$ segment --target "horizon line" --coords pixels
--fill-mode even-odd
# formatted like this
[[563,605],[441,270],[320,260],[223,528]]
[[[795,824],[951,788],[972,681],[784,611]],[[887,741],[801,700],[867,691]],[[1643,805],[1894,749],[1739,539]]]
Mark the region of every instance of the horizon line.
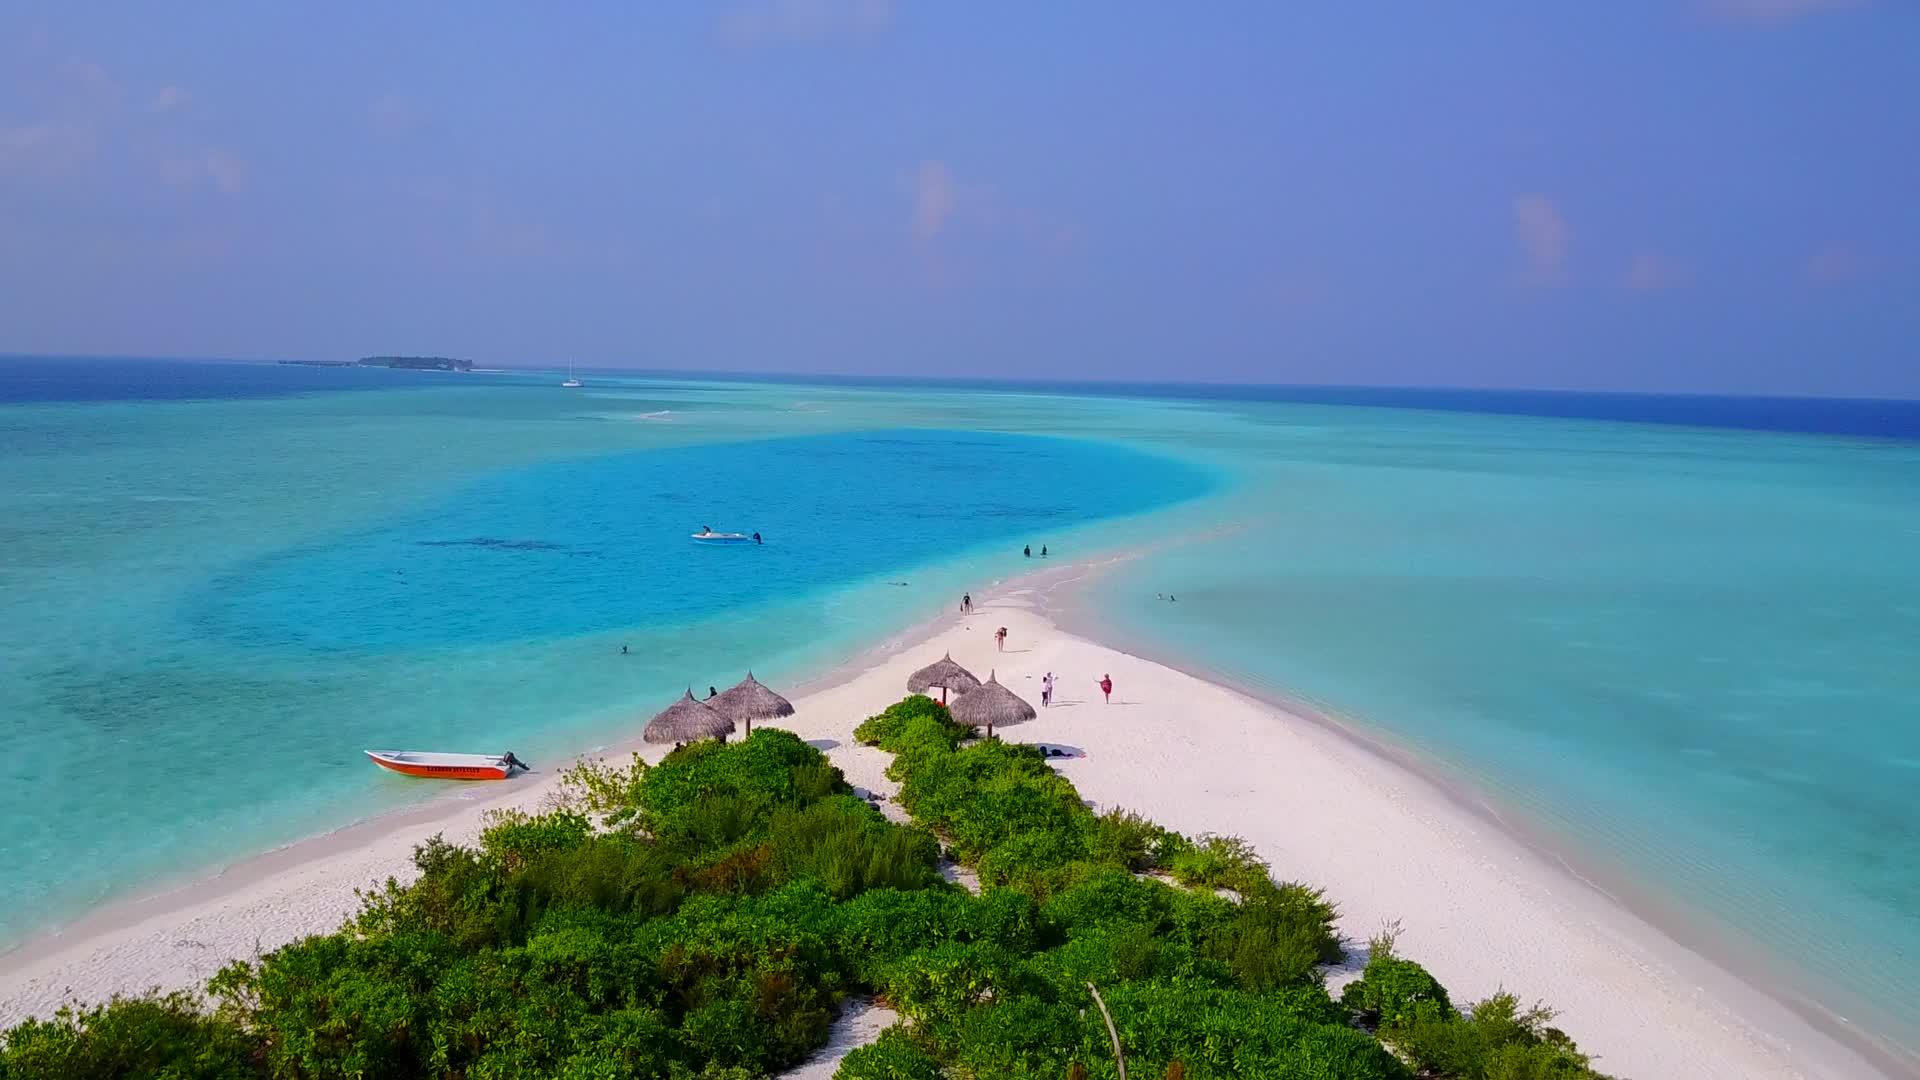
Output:
[[[1238,388],[1283,391],[1329,391],[1535,394],[1659,398],[1725,398],[1790,401],[1879,402],[1920,404],[1920,396],[1880,396],[1851,393],[1787,393],[1732,390],[1635,390],[1556,387],[1402,383],[1269,382],[1221,379],[1154,379],[886,374],[814,371],[808,372],[757,371],[742,369],[710,370],[637,367],[583,367],[575,363],[576,370],[645,378],[709,379],[728,382],[842,380],[882,383],[934,383],[994,389],[1012,385],[1059,389],[1087,387],[1128,388]],[[139,362],[166,362],[277,365],[292,358],[113,354],[105,353],[33,353],[0,350],[0,358],[66,361],[111,360]],[[473,373],[500,372],[521,373],[565,370],[566,360],[518,366],[503,363]]]

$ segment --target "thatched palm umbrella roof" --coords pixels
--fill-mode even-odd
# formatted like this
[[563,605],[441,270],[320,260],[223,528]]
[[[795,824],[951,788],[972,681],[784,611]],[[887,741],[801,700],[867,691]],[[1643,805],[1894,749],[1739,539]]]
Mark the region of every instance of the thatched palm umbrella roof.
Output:
[[957,698],[950,707],[955,720],[971,726],[985,725],[987,738],[992,738],[992,729],[996,724],[1004,726],[1035,719],[1038,714],[1031,705],[997,682],[996,673],[991,673],[987,682]]
[[753,720],[765,720],[794,715],[795,709],[788,700],[758,682],[749,670],[747,677],[741,682],[709,700],[707,704],[728,719],[744,723],[746,735],[751,735]]
[[942,702],[946,700],[948,691],[963,694],[978,688],[982,684],[972,673],[952,660],[949,652],[942,660],[915,671],[907,680],[907,690],[912,693],[923,693],[936,686],[942,689]]
[[736,723],[704,702],[695,699],[689,690],[684,697],[654,717],[643,730],[643,740],[652,743],[681,743],[726,736],[735,730]]

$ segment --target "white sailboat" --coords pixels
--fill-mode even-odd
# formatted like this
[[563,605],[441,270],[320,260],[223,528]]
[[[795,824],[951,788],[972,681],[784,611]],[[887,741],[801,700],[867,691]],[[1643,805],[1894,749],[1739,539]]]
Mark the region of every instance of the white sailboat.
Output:
[[564,388],[581,388],[584,384],[574,377],[573,362],[569,360],[568,377],[561,385]]

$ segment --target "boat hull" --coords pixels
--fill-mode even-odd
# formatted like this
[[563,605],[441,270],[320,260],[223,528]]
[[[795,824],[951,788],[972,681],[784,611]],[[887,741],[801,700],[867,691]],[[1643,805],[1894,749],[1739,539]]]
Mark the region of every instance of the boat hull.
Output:
[[745,535],[733,534],[693,534],[691,538],[695,543],[704,544],[745,544],[751,542],[751,538]]
[[474,781],[507,779],[512,767],[503,762],[488,763],[483,760],[468,762],[445,762],[410,760],[399,756],[367,751],[367,756],[380,767],[401,774],[420,778]]

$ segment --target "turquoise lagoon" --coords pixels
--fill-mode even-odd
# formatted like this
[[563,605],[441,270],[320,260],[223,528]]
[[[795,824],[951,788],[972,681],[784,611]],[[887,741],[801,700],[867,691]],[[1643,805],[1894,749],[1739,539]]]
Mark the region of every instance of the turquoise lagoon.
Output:
[[[824,390],[803,401],[792,388],[611,382],[583,392],[511,377],[348,393],[230,399],[23,404],[0,407],[0,797],[0,940],[63,922],[102,901],[445,790],[372,770],[359,751],[386,746],[510,749],[535,764],[564,765],[575,752],[625,737],[687,687],[728,686],[749,668],[778,683],[813,674],[1029,565],[1020,547],[1086,550],[1088,528],[1105,544],[1151,529],[1151,510],[1203,496],[1225,481],[1219,470],[1103,437],[1053,438],[987,422],[1019,402]],[[764,533],[765,546],[710,548],[687,538],[704,525]]]
[[[1033,390],[596,378],[584,393],[538,378],[411,377],[353,392],[224,398],[215,385],[190,401],[45,401],[0,407],[0,809],[10,826],[0,837],[0,937],[16,938],[112,896],[419,798],[421,789],[366,769],[357,751],[376,742],[509,748],[542,764],[618,737],[685,686],[727,685],[748,665],[778,681],[805,676],[1030,565],[1016,553],[1027,542],[1069,555],[1138,550],[1076,601],[1113,640],[1277,698],[1308,702],[1417,759],[1682,936],[1781,991],[1912,1047],[1920,999],[1920,673],[1920,441],[1580,418],[1564,399],[1493,403],[1406,391],[1400,399],[1250,400],[1229,390],[1168,399]],[[1659,419],[1737,424],[1773,410],[1663,399]],[[703,524],[765,533],[765,549],[699,549],[685,535]]]

